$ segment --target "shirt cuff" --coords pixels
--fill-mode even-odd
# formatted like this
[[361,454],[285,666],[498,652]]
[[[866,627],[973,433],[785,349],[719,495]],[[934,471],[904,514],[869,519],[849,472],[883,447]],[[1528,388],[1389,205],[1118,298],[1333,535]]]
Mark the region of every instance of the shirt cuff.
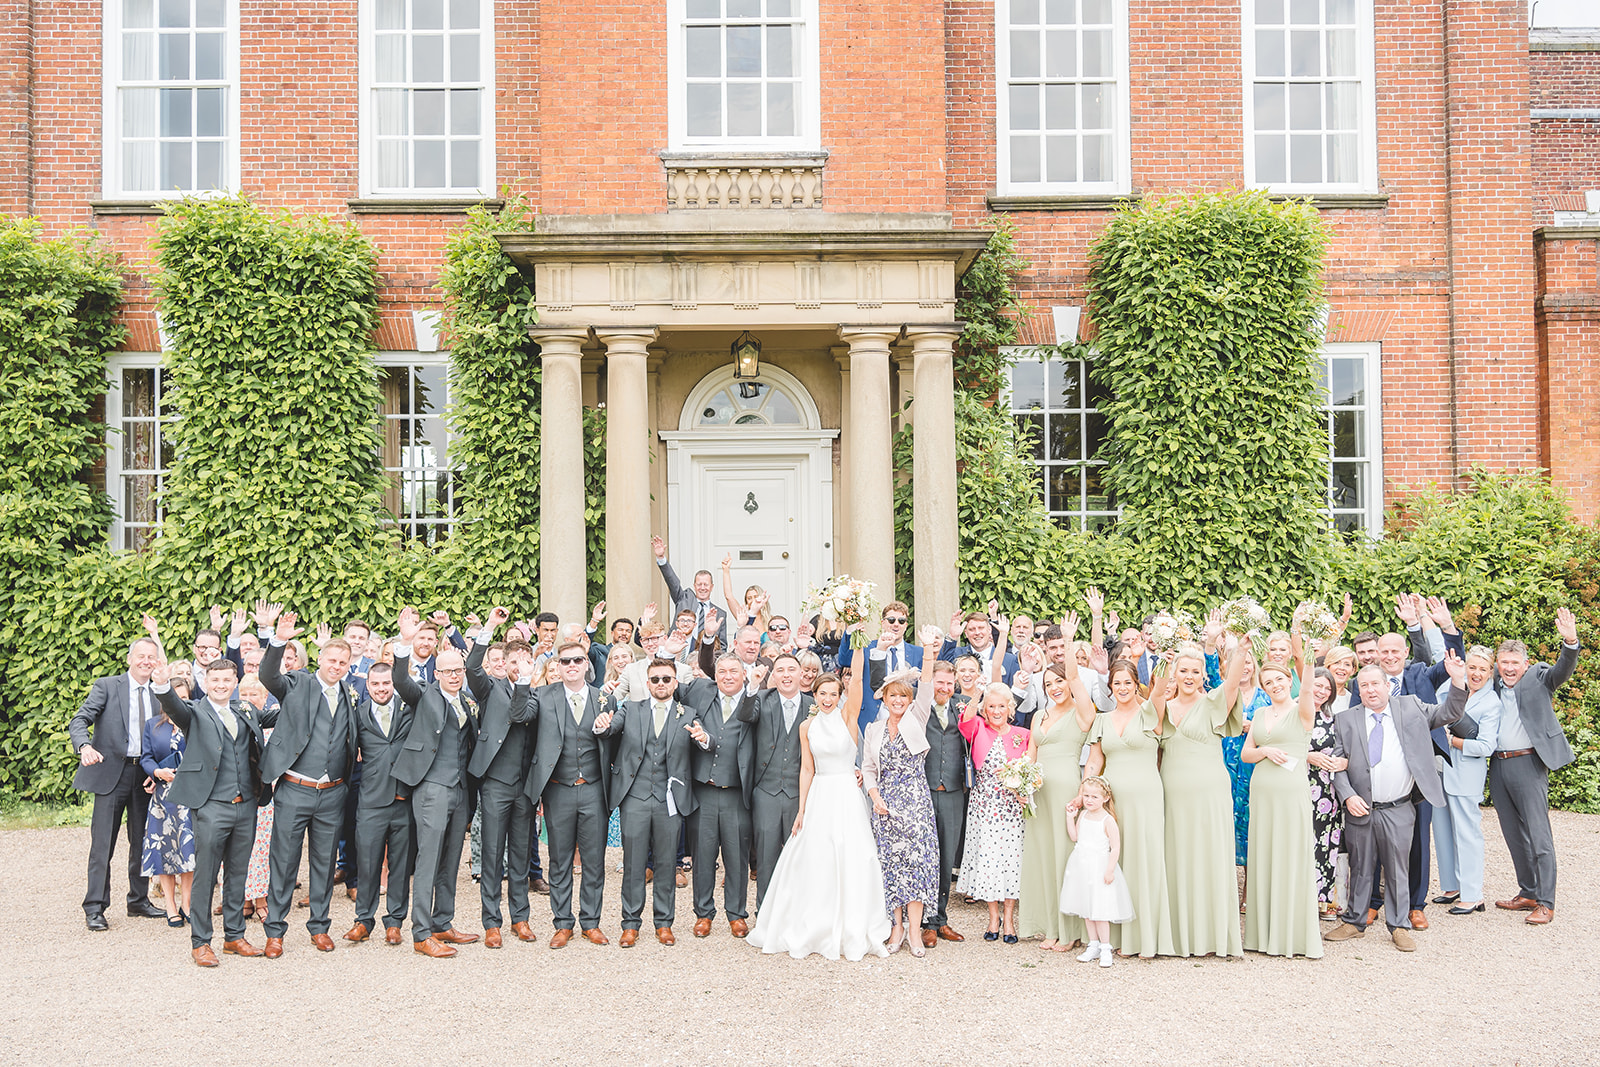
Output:
[[882,660],[887,658],[887,653],[883,650],[875,647],[869,650],[869,658],[875,660]]
[[275,634],[268,640],[271,647],[281,647],[287,644],[287,642],[278,638]]
[[152,682],[149,687],[151,692],[157,695],[163,694],[171,690],[171,684],[159,685]]
[[391,646],[393,655],[396,659],[401,658],[410,658],[412,649],[410,644],[401,643],[397,641]]

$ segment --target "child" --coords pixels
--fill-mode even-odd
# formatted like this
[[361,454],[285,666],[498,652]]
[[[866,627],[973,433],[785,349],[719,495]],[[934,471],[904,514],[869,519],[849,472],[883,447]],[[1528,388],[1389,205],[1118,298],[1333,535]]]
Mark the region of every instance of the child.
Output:
[[1076,844],[1066,868],[1059,904],[1061,913],[1085,918],[1090,939],[1087,950],[1076,959],[1087,963],[1098,957],[1101,968],[1112,966],[1113,954],[1110,939],[1110,923],[1125,923],[1135,918],[1131,897],[1125,878],[1119,866],[1120,840],[1110,786],[1099,775],[1084,778],[1078,796],[1066,806],[1067,832]]

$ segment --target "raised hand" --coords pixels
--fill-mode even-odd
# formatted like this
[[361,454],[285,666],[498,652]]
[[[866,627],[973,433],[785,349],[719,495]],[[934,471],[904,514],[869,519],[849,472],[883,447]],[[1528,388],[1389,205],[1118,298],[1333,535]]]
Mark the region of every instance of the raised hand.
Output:
[[421,619],[417,610],[413,607],[407,606],[402,609],[397,621],[397,635],[401,643],[408,644],[412,643],[421,625]]
[[1109,652],[1102,643],[1089,646],[1089,653],[1090,667],[1098,673],[1106,673],[1109,668]]
[[164,656],[159,658],[151,674],[151,682],[155,685],[166,685],[170,684],[171,675],[170,666]]
[[443,610],[437,610],[430,616],[430,620],[438,629],[441,635],[447,633],[451,627],[450,616]]
[[295,625],[299,617],[293,612],[285,612],[277,617],[274,636],[279,641],[286,643],[297,636],[302,632]]
[[685,726],[685,729],[696,743],[703,745],[708,743],[709,737],[699,720],[695,719],[691,724]]
[[1105,628],[1108,635],[1115,635],[1120,633],[1120,617],[1116,611],[1112,610],[1105,616]]
[[923,649],[937,649],[942,647],[944,636],[936,625],[927,625],[921,628],[919,638]]
[[755,688],[759,688],[765,680],[767,676],[769,668],[766,664],[757,664],[751,671],[749,678],[749,684]]
[[1343,603],[1343,610],[1340,619],[1340,633],[1345,628],[1353,614],[1353,602],[1352,595],[1348,592],[1344,594]]
[[721,561],[721,568],[725,571],[730,571],[733,559],[731,552],[725,554]]
[[1455,628],[1453,616],[1444,599],[1436,596],[1428,596],[1424,602],[1428,615],[1440,629],[1448,631]]
[[254,605],[253,619],[259,628],[272,628],[284,608],[281,603],[270,602],[264,599],[257,599]]
[[1090,586],[1085,591],[1085,597],[1092,616],[1097,617],[1103,616],[1104,608],[1104,598],[1099,588]]
[[661,643],[658,647],[659,651],[669,656],[675,657],[684,649],[688,642],[688,637],[675,630],[663,638]]
[[1075,635],[1080,623],[1080,619],[1077,611],[1069,611],[1062,620],[1061,627],[1063,634],[1069,642],[1075,639]]
[[596,718],[593,729],[597,733],[602,732],[608,729],[613,719],[613,712],[606,711],[599,714]]
[[658,562],[666,560],[667,555],[667,545],[663,538],[654,534],[651,538],[651,545],[653,556]]
[[331,626],[325,622],[317,626],[314,634],[313,641],[319,651],[323,649],[332,638]]
[[229,634],[231,641],[235,641],[244,634],[248,626],[249,616],[245,609],[240,608],[233,611],[230,622],[230,630]]
[[815,629],[809,621],[804,621],[799,624],[795,631],[795,636],[798,643],[809,644],[812,638],[815,634]]
[[1417,612],[1408,594],[1400,592],[1395,599],[1396,614],[1408,628],[1419,623]]
[[1467,670],[1464,660],[1455,653],[1454,649],[1447,649],[1444,663],[1447,672],[1452,681],[1453,687],[1466,688],[1465,682]]
[[707,639],[714,639],[720,630],[720,619],[717,610],[713,607],[707,607],[703,635]]
[[1556,616],[1556,628],[1565,645],[1578,645],[1577,621],[1574,613],[1565,607],[1557,609]]
[[1017,652],[1020,664],[1023,668],[1023,672],[1031,676],[1043,669],[1044,658],[1042,652],[1036,644],[1030,643]]
[[658,606],[656,602],[648,602],[640,614],[639,623],[641,627],[652,621],[657,617],[658,611]]
[[965,613],[958,610],[952,614],[948,633],[953,641],[959,639],[964,623]]
[[1213,609],[1207,616],[1202,632],[1203,642],[1208,649],[1215,648],[1223,631],[1222,615],[1220,609]]
[[[1001,617],[999,614],[999,601],[992,597],[987,606],[987,611],[988,617],[992,620],[1000,621]],[[1000,626],[1003,631],[1007,629],[1003,621]]]
[[224,619],[224,615],[223,610],[220,605],[214,605],[209,608],[210,628],[220,632]]
[[480,635],[486,640],[492,637],[495,632],[509,620],[509,610],[502,606],[497,606],[491,609],[486,625],[487,631],[480,630]]
[[769,600],[769,595],[764,592],[756,594],[752,607],[755,613],[759,614],[765,607]]
[[159,643],[159,623],[151,613],[146,612],[141,614],[141,623],[142,627],[151,638]]
[[591,628],[597,627],[605,615],[606,601],[601,599],[594,607],[591,614],[589,624]]

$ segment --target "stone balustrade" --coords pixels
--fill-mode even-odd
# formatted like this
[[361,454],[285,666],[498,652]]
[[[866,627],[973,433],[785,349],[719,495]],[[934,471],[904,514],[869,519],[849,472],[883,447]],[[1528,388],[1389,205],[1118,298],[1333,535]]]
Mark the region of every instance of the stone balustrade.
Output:
[[667,207],[672,210],[819,209],[823,206],[823,170],[826,154],[767,155],[743,157],[719,157],[662,155],[667,181]]

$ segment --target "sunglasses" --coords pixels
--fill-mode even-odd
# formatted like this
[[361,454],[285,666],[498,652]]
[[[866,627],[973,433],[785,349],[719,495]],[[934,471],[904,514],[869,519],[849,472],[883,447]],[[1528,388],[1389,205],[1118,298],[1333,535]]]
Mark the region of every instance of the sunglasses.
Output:
[[586,662],[586,658],[581,656],[576,657],[561,657],[558,662],[564,665],[579,664]]
[[787,631],[789,628],[787,624],[769,624],[769,630],[776,632]]
[[671,683],[676,681],[675,676],[653,676],[648,679],[650,684],[658,684]]
[[887,616],[883,618],[884,623],[905,625],[909,621],[907,617],[891,616]]

